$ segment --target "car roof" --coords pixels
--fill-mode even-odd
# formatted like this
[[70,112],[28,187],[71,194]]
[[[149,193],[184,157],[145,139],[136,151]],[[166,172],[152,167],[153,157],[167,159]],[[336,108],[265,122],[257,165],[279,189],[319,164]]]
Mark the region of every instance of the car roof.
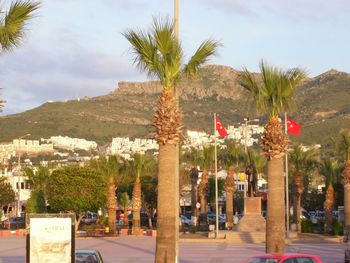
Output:
[[254,256],[253,258],[257,257],[260,258],[277,258],[279,259],[293,257],[299,256],[297,257],[308,257],[319,258],[315,255],[310,254],[294,253],[286,253],[282,254],[266,254],[258,256]]
[[88,254],[97,253],[97,250],[75,250],[75,253]]

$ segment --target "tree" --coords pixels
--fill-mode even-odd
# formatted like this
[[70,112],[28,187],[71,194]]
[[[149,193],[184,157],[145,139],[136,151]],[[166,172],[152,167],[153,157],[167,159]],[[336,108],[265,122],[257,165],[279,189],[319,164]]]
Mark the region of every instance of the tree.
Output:
[[158,181],[156,177],[157,176],[145,176],[141,178],[142,184],[142,206],[148,217],[149,227],[151,230],[153,227],[152,222],[152,218],[154,215],[155,210],[156,212],[157,202],[157,189]]
[[107,157],[102,156],[97,159],[91,160],[90,165],[93,168],[99,171],[103,176],[107,183],[108,187],[107,191],[108,193],[107,197],[108,223],[111,232],[114,233],[116,232],[116,182],[117,178],[120,174],[123,166],[124,167],[125,163],[124,159],[119,156],[111,155]]
[[1,212],[5,205],[7,205],[15,201],[15,193],[10,183],[8,182],[7,181],[5,177],[0,177],[0,204]]
[[[24,168],[23,172],[28,178],[28,182],[31,189],[32,190],[30,199],[29,203],[30,207],[29,209],[33,212],[37,211],[37,213],[42,213],[47,212],[46,206],[47,198],[48,195],[47,190],[50,180],[50,172],[48,168],[47,167],[39,166],[38,170],[36,171],[35,171],[29,167]],[[27,207],[28,209],[28,204]]]
[[136,153],[132,155],[132,160],[129,161],[129,169],[131,174],[135,179],[132,196],[132,211],[133,215],[132,222],[132,233],[137,235],[140,234],[141,228],[141,224],[140,213],[142,205],[141,186],[141,176],[145,173],[156,170],[156,163],[153,155],[147,154]]
[[124,220],[123,225],[128,228],[129,224],[128,217],[127,208],[128,210],[129,203],[130,201],[129,196],[127,192],[124,192],[119,195],[118,202],[122,205],[124,212]]
[[297,232],[301,233],[301,196],[304,190],[304,177],[308,177],[313,168],[316,168],[315,151],[312,149],[304,151],[301,145],[296,145],[291,153],[289,157],[292,170],[293,170],[293,179],[294,189],[293,202],[293,221],[297,227]]
[[105,207],[107,198],[106,193],[107,184],[101,173],[97,170],[86,167],[69,166],[64,168],[58,169],[53,172],[50,178],[50,183],[48,189],[48,195],[49,193],[48,201],[52,209],[53,210],[59,212],[74,212],[76,215],[76,230],[77,230],[82,217],[86,211],[96,211],[101,208]]
[[227,175],[225,183],[226,201],[226,221],[228,230],[232,230],[233,226],[234,199],[235,182],[234,177],[234,173],[239,172],[240,166],[243,164],[244,156],[241,145],[236,144],[232,141],[227,141],[227,149],[222,149],[219,153],[219,162],[221,166],[225,167],[226,171],[227,171]]
[[180,139],[182,124],[182,115],[179,108],[178,102],[174,95],[174,88],[184,74],[194,74],[198,72],[199,67],[205,63],[210,56],[214,54],[218,46],[217,42],[210,40],[203,42],[187,64],[183,64],[184,57],[182,48],[175,34],[173,23],[167,20],[154,19],[153,25],[150,32],[127,30],[124,35],[131,45],[131,49],[134,55],[134,62],[140,70],[158,78],[163,88],[159,101],[158,108],[155,113],[153,125],[155,126],[156,130],[155,138],[159,145],[158,176],[158,183],[157,236],[155,262],[175,262],[178,256],[178,247],[179,193],[178,179],[179,163],[178,147]]
[[200,200],[200,220],[202,224],[206,224],[207,220],[207,201],[209,189],[209,175],[208,173],[214,162],[214,147],[212,146],[205,145],[201,151],[200,154],[200,167],[202,171],[201,181],[198,188]]
[[326,198],[324,203],[325,219],[325,232],[329,234],[332,230],[332,212],[334,208],[334,190],[333,186],[338,180],[340,176],[341,172],[340,168],[337,162],[332,160],[329,158],[324,158],[320,164],[319,167],[319,173],[325,177],[326,185]]
[[345,216],[344,221],[344,225],[347,229],[347,231],[349,231],[350,225],[350,132],[347,130],[342,130],[340,134],[340,141],[339,145],[340,151],[344,153],[344,161],[345,161],[343,173],[344,195],[344,214]]
[[266,253],[283,253],[285,248],[285,212],[284,195],[285,191],[284,182],[284,156],[288,146],[288,141],[287,137],[282,130],[282,126],[278,118],[282,112],[291,110],[293,107],[293,94],[298,84],[302,82],[306,76],[303,70],[296,68],[285,71],[268,65],[262,61],[260,65],[261,73],[261,81],[256,80],[255,76],[245,69],[239,79],[240,83],[246,90],[250,92],[255,101],[257,110],[268,115],[268,122],[265,127],[263,135],[260,144],[262,150],[267,160],[268,190],[267,219],[266,224]]
[[200,150],[194,147],[191,147],[191,149],[183,154],[183,159],[185,163],[189,164],[190,168],[189,174],[190,172],[191,188],[191,204],[192,216],[196,218],[195,220],[197,220],[198,216],[198,210],[196,206],[196,205],[198,201],[198,182],[199,172],[198,168],[200,165]]

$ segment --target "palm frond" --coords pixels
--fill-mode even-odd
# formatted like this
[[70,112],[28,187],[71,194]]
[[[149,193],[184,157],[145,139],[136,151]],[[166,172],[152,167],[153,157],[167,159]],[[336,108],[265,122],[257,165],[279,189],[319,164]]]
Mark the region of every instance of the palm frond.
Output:
[[343,129],[340,133],[341,140],[340,138],[340,143],[339,147],[341,151],[345,153],[345,160],[348,161],[350,160],[350,132],[348,130]]
[[213,40],[209,39],[209,40],[204,41],[199,47],[195,53],[184,67],[183,72],[188,75],[193,75],[197,73],[199,68],[206,63],[207,63],[210,57],[216,54],[217,50],[221,45],[218,41]]
[[40,7],[40,3],[31,1],[23,1],[19,0],[12,3],[8,11],[3,18],[0,18],[0,39],[1,51],[11,51],[14,47],[18,47],[21,43],[24,36],[25,36],[26,26],[27,21],[29,20],[34,16],[34,12]]

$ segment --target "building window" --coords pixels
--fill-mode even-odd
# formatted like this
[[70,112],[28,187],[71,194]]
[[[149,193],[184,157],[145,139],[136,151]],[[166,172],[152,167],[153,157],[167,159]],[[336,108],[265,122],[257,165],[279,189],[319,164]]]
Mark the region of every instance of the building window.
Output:
[[24,182],[21,182],[21,189],[25,189],[25,185]]
[[17,181],[16,186],[17,191],[19,188],[19,183]]

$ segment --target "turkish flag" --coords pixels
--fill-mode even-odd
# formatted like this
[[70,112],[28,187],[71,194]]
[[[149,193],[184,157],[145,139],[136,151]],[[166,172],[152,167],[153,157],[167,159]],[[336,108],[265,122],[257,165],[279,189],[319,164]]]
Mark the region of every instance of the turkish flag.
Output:
[[226,137],[227,133],[226,129],[225,129],[220,120],[216,117],[214,118],[216,118],[215,123],[216,121],[216,129],[221,137],[224,137],[222,138]]
[[295,135],[300,135],[300,131],[302,126],[297,122],[287,117],[287,129],[288,133]]

